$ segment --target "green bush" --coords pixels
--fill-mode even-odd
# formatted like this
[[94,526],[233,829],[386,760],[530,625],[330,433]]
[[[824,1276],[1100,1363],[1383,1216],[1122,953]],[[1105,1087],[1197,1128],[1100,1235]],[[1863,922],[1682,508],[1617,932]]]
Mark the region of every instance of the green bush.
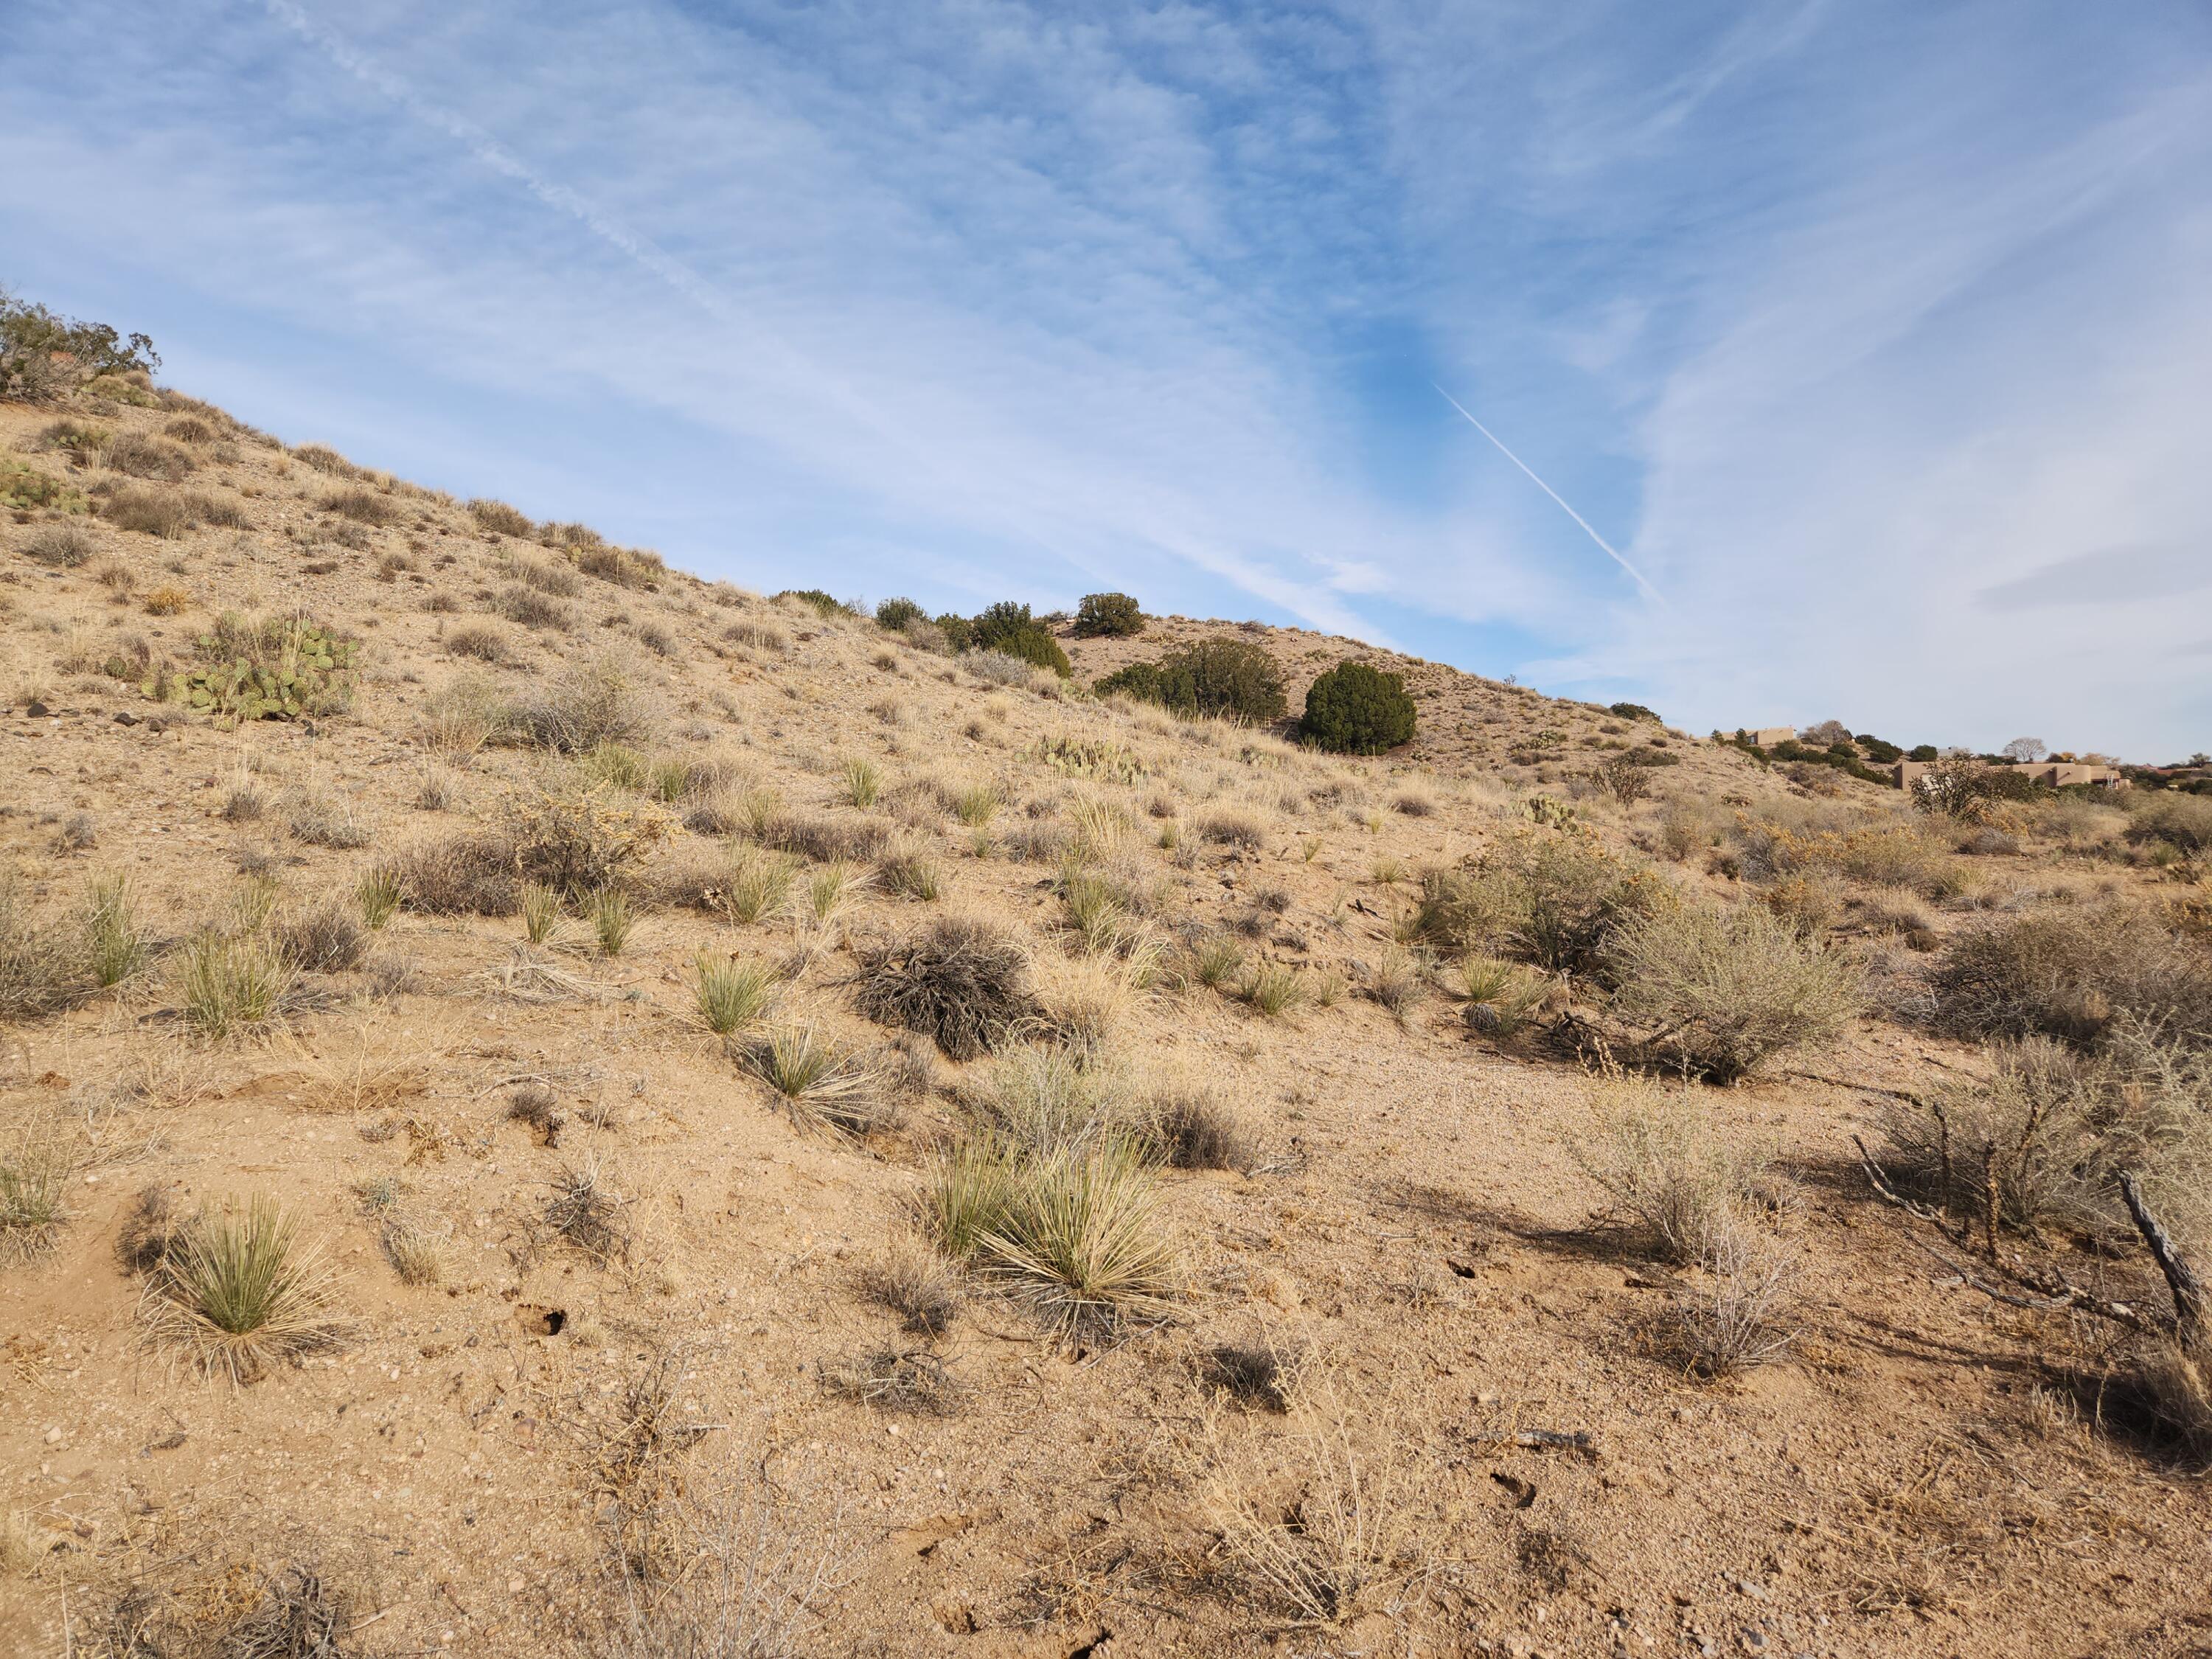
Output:
[[1085,595],[1080,602],[1073,629],[1076,637],[1127,637],[1141,633],[1146,620],[1136,599],[1123,592],[1107,592]]
[[1609,712],[1620,719],[1646,720],[1657,724],[1664,724],[1659,715],[1650,708],[1635,702],[1621,702],[1610,705]]
[[1869,733],[1856,734],[1856,743],[1869,759],[1880,764],[1889,765],[1905,758],[1905,751],[1899,746],[1880,738]]
[[783,590],[773,596],[776,600],[796,599],[812,608],[824,621],[848,612],[848,608],[825,591],[818,589],[804,590]]
[[914,622],[926,618],[926,614],[921,606],[912,599],[895,597],[883,601],[875,607],[874,617],[878,624],[887,630],[904,632]]
[[1270,654],[1256,644],[1231,638],[1202,641],[1149,664],[1136,664],[1101,679],[1096,688],[1103,694],[1116,693],[1158,703],[1186,717],[1219,716],[1259,723],[1280,718],[1287,708],[1279,673]]
[[1347,660],[1320,675],[1309,689],[1300,728],[1302,735],[1321,747],[1341,752],[1375,754],[1411,741],[1416,731],[1416,708],[1398,675],[1379,671],[1364,663]]
[[951,611],[935,617],[935,624],[944,634],[946,649],[956,654],[969,651],[975,643],[973,625],[969,619]]
[[1062,678],[1072,677],[1072,665],[1058,642],[1041,628],[1034,626],[1000,636],[984,648],[994,649],[1018,659],[1049,670]]
[[80,380],[103,374],[144,375],[160,365],[150,338],[138,332],[122,337],[113,327],[65,318],[43,306],[20,301],[0,287],[0,398],[29,403],[48,402],[67,396]]
[[1939,752],[1936,745],[1925,744],[1913,747],[1905,757],[1917,763],[1930,763],[1939,759]]
[[1009,600],[994,604],[977,615],[970,624],[970,643],[974,648],[1006,650],[1014,654],[1006,641],[1024,633],[1043,630],[1027,605]]

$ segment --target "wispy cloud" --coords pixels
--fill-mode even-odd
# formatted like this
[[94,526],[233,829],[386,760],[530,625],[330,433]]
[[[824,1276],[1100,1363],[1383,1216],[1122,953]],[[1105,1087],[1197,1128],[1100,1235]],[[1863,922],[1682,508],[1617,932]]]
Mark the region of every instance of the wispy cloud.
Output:
[[[1994,742],[2023,722],[2077,747],[2202,747],[2206,660],[2171,601],[2212,528],[2197,393],[2212,366],[2212,307],[2197,284],[2212,213],[2212,24],[2179,0],[2092,16],[2053,0],[1565,11],[1530,0],[1443,11],[1416,0],[1279,10],[1225,3],[1079,15],[1023,0],[713,10],[655,0],[455,9],[410,0],[199,10],[31,0],[11,21],[0,142],[23,179],[7,274],[67,304],[155,331],[180,378],[295,434],[340,437],[374,459],[651,540],[695,567],[962,604],[1126,586],[1160,610],[1266,614],[1371,639],[1384,617],[1425,653],[1650,702],[1698,725],[1833,714],[1903,736]],[[1540,465],[1547,499],[1506,467],[1473,465],[1430,386],[1481,386],[1480,415]],[[1559,502],[1663,605],[1595,559],[1563,558]],[[99,78],[45,71],[99,58]]]

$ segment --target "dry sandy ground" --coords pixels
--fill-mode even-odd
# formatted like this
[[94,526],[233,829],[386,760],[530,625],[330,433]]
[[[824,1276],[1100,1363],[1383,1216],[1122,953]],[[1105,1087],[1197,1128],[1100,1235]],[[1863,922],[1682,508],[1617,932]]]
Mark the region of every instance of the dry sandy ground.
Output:
[[[688,974],[701,948],[787,957],[794,928],[655,908],[617,958],[573,941],[535,987],[514,974],[520,921],[398,915],[377,938],[370,971],[308,979],[300,1005],[269,1030],[210,1042],[180,1025],[171,967],[3,1036],[0,1128],[69,1123],[84,1148],[56,1249],[0,1273],[0,1503],[33,1542],[0,1581],[0,1652],[88,1652],[131,1583],[211,1629],[285,1563],[310,1562],[349,1595],[347,1653],[546,1654],[609,1599],[617,1449],[647,1382],[667,1385],[649,1490],[688,1525],[722,1511],[775,1570],[819,1574],[820,1624],[793,1652],[973,1656],[1669,1654],[2054,1656],[2212,1653],[2206,1486],[2083,1420],[2030,1358],[2072,1340],[2056,1323],[1943,1285],[1850,1169],[1847,1136],[1875,1097],[1802,1077],[1702,1093],[1715,1120],[1779,1152],[1779,1234],[1802,1274],[1792,1353],[1735,1382],[1701,1382],[1670,1358],[1664,1312],[1698,1285],[1586,1224],[1599,1200],[1568,1150],[1591,1118],[1590,1079],[1535,1037],[1489,1043],[1434,994],[1399,1019],[1356,994],[1275,1020],[1197,985],[1140,997],[1111,1043],[1132,1069],[1182,1066],[1235,1093],[1260,1146],[1249,1170],[1163,1176],[1188,1284],[1177,1317],[1107,1344],[1064,1349],[1014,1306],[977,1296],[935,1347],[947,1379],[941,1411],[890,1411],[824,1389],[824,1363],[924,1346],[867,1294],[866,1273],[899,1239],[956,1085],[989,1069],[945,1063],[897,1127],[858,1142],[798,1123],[698,1025]],[[525,755],[492,748],[464,769],[447,811],[420,809],[424,700],[457,672],[441,641],[501,586],[501,544],[447,501],[399,494],[402,522],[334,544],[331,477],[242,438],[179,486],[237,502],[249,524],[167,541],[92,526],[130,592],[19,556],[32,525],[0,529],[6,674],[23,691],[0,724],[5,857],[58,917],[94,872],[128,872],[154,933],[174,940],[232,901],[240,854],[273,859],[285,907],[344,893],[378,855],[455,833],[527,773]],[[729,757],[794,804],[837,811],[839,757],[872,756],[886,780],[999,779],[1008,796],[986,857],[940,810],[908,814],[946,872],[940,908],[991,913],[1025,930],[1048,968],[1071,957],[1048,863],[1011,855],[1019,827],[1060,823],[1077,795],[1121,800],[1140,825],[1159,794],[1186,826],[1179,856],[1145,843],[1163,939],[1225,925],[1269,889],[1288,896],[1252,950],[1358,981],[1383,955],[1403,894],[1375,866],[1455,859],[1524,823],[1498,769],[1538,730],[1562,736],[1517,776],[1565,780],[1610,717],[1431,666],[1418,752],[1350,763],[973,677],[878,632],[668,575],[652,593],[586,580],[565,634],[498,623],[515,659],[480,672],[511,689],[608,643],[638,652],[669,707],[659,752]],[[116,1238],[137,1193],[158,1183],[185,1206],[261,1192],[301,1207],[341,1274],[349,1339],[243,1387],[207,1378],[144,1337]],[[179,660],[218,611],[300,607],[366,642],[350,714],[226,732],[57,657],[95,660],[131,634]],[[1305,1622],[1224,1539],[1224,1504],[1318,1528],[1329,1500],[1355,1498],[1379,1565],[1355,1613]],[[813,941],[785,1008],[859,1042],[884,1040],[851,1010],[852,949],[927,912],[877,890]],[[1905,1086],[1972,1054],[1872,1018],[1803,1069],[1861,1085]],[[591,1165],[624,1200],[629,1260],[595,1261],[541,1224],[550,1182]],[[1242,1407],[1206,1385],[1206,1352],[1233,1340],[1304,1357],[1297,1411]],[[355,1189],[380,1176],[445,1257],[442,1285],[402,1285]],[[1666,791],[1771,803],[1790,792],[1737,755],[1688,741]],[[1041,738],[1110,739],[1146,760],[1130,786],[1075,781],[1033,757]],[[286,790],[343,797],[374,842],[337,851],[287,836]],[[1138,641],[1071,641],[1085,678],[1205,626],[1173,620]],[[552,1139],[506,1115],[514,1088],[547,1084],[567,1121]],[[1350,643],[1270,631],[1296,686]],[[1209,844],[1194,827],[1224,805],[1261,818],[1257,848]],[[272,798],[258,823],[217,817],[241,765]],[[1591,807],[1609,837],[1647,836],[1656,809]],[[1587,1432],[1595,1453],[1516,1448],[1516,1429]],[[0,408],[0,450],[31,439],[45,418]],[[733,620],[783,634],[787,650],[725,638]],[[163,583],[188,591],[181,615],[142,614]],[[1434,800],[1425,817],[1391,808],[1409,785]],[[162,410],[122,410],[108,425],[159,428]],[[56,850],[78,813],[90,844]]]

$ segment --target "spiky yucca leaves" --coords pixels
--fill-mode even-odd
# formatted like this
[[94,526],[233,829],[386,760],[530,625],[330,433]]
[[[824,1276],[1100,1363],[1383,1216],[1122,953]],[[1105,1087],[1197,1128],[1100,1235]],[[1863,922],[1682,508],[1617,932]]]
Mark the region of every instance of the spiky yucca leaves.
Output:
[[880,771],[872,761],[864,757],[854,756],[845,758],[841,768],[846,799],[854,807],[864,809],[872,805],[880,793],[882,784]]
[[365,925],[373,931],[380,931],[396,913],[404,896],[394,873],[380,866],[365,872],[356,884],[356,896]]
[[334,1345],[343,1338],[348,1324],[333,1306],[332,1278],[319,1243],[301,1242],[299,1218],[265,1196],[255,1196],[242,1208],[202,1212],[184,1227],[151,1271],[140,1316],[155,1338],[188,1357],[207,1372],[228,1374],[234,1382],[250,1381],[272,1364]]
[[1086,1146],[1065,1147],[1029,1162],[1016,1172],[1002,1218],[975,1241],[976,1269],[1029,1307],[1061,1338],[1076,1341],[1110,1331],[1128,1320],[1160,1319],[1171,1314],[1181,1274],[1176,1252],[1158,1211],[1158,1188],[1151,1168],[1131,1141],[1114,1137]]
[[1018,1163],[1010,1147],[992,1137],[975,1134],[959,1140],[939,1153],[930,1168],[918,1206],[921,1224],[933,1241],[951,1260],[965,1265],[975,1258],[981,1239],[1002,1229],[1011,1203]]
[[1303,973],[1293,968],[1278,963],[1264,963],[1259,964],[1244,988],[1244,1000],[1261,1015],[1273,1019],[1304,1007],[1310,999],[1310,989]]
[[714,1034],[726,1036],[757,1021],[772,1001],[777,981],[774,970],[767,964],[752,958],[722,957],[702,951],[696,961],[696,990],[702,1018]]
[[726,878],[715,893],[721,908],[733,922],[748,926],[781,908],[793,881],[798,866],[787,855],[750,844],[743,844],[732,849]]
[[882,1126],[887,1109],[881,1097],[882,1075],[859,1057],[844,1051],[811,1026],[787,1026],[771,1033],[745,1051],[746,1067],[784,1097],[796,1118],[855,1136]]
[[551,886],[538,882],[525,882],[520,889],[520,907],[527,939],[532,945],[542,945],[547,942],[559,926],[562,913],[561,895]]
[[635,919],[628,895],[617,887],[605,887],[591,895],[588,910],[593,933],[602,952],[610,958],[620,955],[635,929]]
[[68,1141],[50,1121],[36,1118],[16,1134],[14,1144],[0,1151],[0,1264],[40,1255],[52,1247],[56,1234],[68,1219],[67,1193],[77,1161]]

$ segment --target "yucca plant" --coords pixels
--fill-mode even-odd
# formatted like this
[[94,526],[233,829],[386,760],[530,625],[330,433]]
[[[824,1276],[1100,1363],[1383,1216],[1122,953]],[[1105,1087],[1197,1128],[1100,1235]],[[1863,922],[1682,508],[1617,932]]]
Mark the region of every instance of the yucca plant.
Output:
[[125,876],[95,877],[88,883],[83,920],[88,965],[96,983],[104,988],[117,985],[138,972],[147,959],[148,947],[137,923],[135,896]]
[[599,744],[582,758],[581,768],[594,779],[623,788],[643,788],[651,777],[651,766],[643,755],[620,743],[610,741]]
[[211,933],[198,937],[185,947],[180,988],[188,1020],[206,1035],[219,1037],[239,1027],[264,1024],[276,1015],[292,984],[293,970],[273,947],[258,938],[234,938]]
[[602,953],[610,957],[619,956],[633,933],[636,921],[627,894],[618,888],[605,887],[594,891],[588,902],[588,913],[593,934]]
[[198,1214],[163,1253],[149,1279],[141,1313],[155,1336],[187,1354],[206,1370],[227,1372],[235,1382],[249,1381],[276,1359],[292,1358],[337,1342],[347,1327],[332,1304],[331,1279],[319,1244],[301,1243],[298,1217],[266,1197],[256,1196],[245,1207]]
[[930,1168],[918,1206],[924,1231],[945,1255],[959,1263],[970,1261],[982,1237],[1002,1231],[1012,1200],[1017,1162],[1006,1146],[993,1137],[978,1135],[961,1139],[938,1155]]
[[364,922],[372,930],[381,930],[396,913],[404,895],[395,872],[380,866],[366,872],[356,884],[356,896]]
[[524,883],[520,894],[520,907],[527,940],[533,945],[544,945],[550,939],[561,921],[562,911],[562,899],[558,891],[548,884],[532,881]]
[[1546,994],[1542,982],[1516,964],[1487,956],[1472,955],[1462,960],[1459,968],[1460,987],[1467,1002],[1462,1014],[1469,1025],[1494,1036],[1510,1036],[1519,1030]]
[[279,885],[273,878],[264,875],[247,876],[235,890],[231,898],[229,931],[238,933],[252,933],[259,931],[272,913],[279,896]]
[[792,1026],[774,1031],[746,1050],[747,1067],[784,1097],[796,1117],[854,1135],[864,1134],[882,1123],[884,1113],[877,1092],[881,1079],[872,1067],[842,1050],[812,1027]]
[[853,806],[864,809],[872,805],[881,792],[881,775],[876,765],[864,756],[847,757],[841,764],[847,799]]
[[789,901],[794,919],[802,926],[825,927],[838,919],[873,878],[871,872],[860,869],[847,860],[837,860],[809,871]]
[[665,759],[653,763],[647,791],[655,799],[664,804],[673,805],[681,800],[690,792],[694,781],[693,768],[682,759]]
[[974,1255],[979,1272],[1003,1285],[1063,1338],[1073,1340],[1109,1332],[1129,1318],[1157,1319],[1170,1314],[1180,1277],[1176,1253],[1158,1212],[1158,1190],[1152,1169],[1132,1143],[1114,1139],[1048,1153],[1017,1170],[1000,1224],[978,1235]]
[[1073,861],[1062,867],[1061,896],[1071,924],[1080,935],[1087,950],[1095,952],[1114,950],[1130,928],[1127,910],[1114,883]]
[[696,994],[702,1017],[710,1030],[725,1036],[757,1021],[773,999],[776,985],[775,974],[767,964],[751,958],[717,956],[702,951],[696,959]]

